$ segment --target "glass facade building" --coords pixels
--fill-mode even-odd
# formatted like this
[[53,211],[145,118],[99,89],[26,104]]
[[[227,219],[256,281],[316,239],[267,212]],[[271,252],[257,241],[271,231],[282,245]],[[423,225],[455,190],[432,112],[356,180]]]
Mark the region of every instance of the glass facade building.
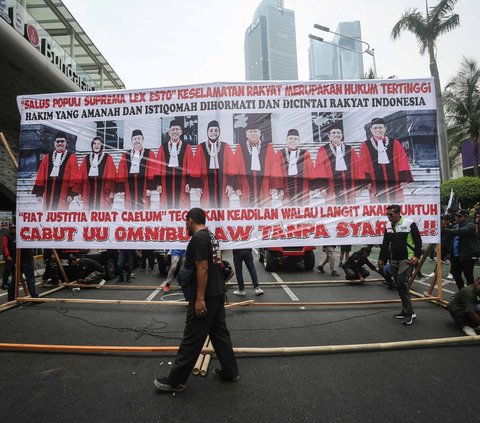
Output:
[[309,76],[310,80],[331,80],[360,79],[364,77],[363,54],[363,47],[361,41],[361,26],[359,21],[352,21],[350,22],[340,22],[335,32],[344,36],[334,35],[333,41],[328,41],[324,43],[313,40],[310,41],[309,56]]
[[247,29],[245,35],[245,66],[246,80],[297,80],[298,78],[295,21],[294,11],[283,8],[283,0],[263,0],[255,12],[252,24]]

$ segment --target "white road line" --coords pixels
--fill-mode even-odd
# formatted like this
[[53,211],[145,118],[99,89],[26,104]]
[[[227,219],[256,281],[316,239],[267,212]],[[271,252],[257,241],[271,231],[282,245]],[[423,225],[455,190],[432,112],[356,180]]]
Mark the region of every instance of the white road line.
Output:
[[156,290],[149,295],[146,299],[146,301],[152,301],[154,297],[155,298],[161,291],[162,293],[162,288],[157,288]]
[[[442,286],[442,292],[445,292],[453,295],[453,294],[457,293],[453,291],[447,289]],[[416,283],[430,287],[430,284],[428,283],[417,280],[414,282]],[[443,282],[444,284],[446,283],[444,282]]]
[[299,301],[299,299],[287,285],[283,285],[283,284],[283,280],[274,272],[271,273],[278,283],[282,284],[282,285],[281,285],[284,290],[291,299],[293,301]]

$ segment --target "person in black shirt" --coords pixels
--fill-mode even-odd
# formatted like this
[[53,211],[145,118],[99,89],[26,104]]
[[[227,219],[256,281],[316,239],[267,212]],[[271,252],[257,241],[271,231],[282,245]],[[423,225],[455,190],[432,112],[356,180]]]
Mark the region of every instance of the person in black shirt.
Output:
[[361,283],[365,282],[365,278],[367,278],[370,274],[370,272],[362,266],[367,265],[372,271],[377,271],[376,267],[370,262],[368,258],[371,252],[371,249],[367,247],[363,247],[358,251],[354,252],[347,260],[343,267],[347,280],[360,280]]
[[225,322],[224,293],[224,279],[222,265],[222,257],[218,242],[214,235],[205,226],[205,211],[199,208],[193,208],[186,214],[186,227],[188,232],[192,237],[187,247],[185,263],[186,268],[194,269],[191,287],[191,297],[189,301],[183,339],[179,348],[174,365],[168,377],[155,379],[154,384],[158,390],[165,392],[179,392],[185,390],[185,384],[193,369],[208,334],[216,354],[221,364],[221,369],[214,369],[214,375],[224,380],[235,382],[239,380],[239,375],[237,365],[232,346],[230,335]]
[[101,264],[94,260],[89,258],[77,258],[71,255],[68,260],[70,266],[78,267],[79,272],[78,274],[79,278],[75,281],[78,283],[82,283],[89,284],[98,283],[102,282],[105,275],[105,268]]

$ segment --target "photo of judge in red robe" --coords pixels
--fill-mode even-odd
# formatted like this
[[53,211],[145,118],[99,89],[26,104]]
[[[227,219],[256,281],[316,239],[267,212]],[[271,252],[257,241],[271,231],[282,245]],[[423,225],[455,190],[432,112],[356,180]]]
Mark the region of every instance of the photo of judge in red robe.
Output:
[[328,134],[329,142],[325,145],[321,146],[318,151],[315,164],[316,178],[316,187],[326,197],[326,204],[355,204],[357,196],[360,192],[365,183],[363,168],[358,155],[353,147],[345,143],[343,139],[343,132],[341,124],[337,123],[330,127]]
[[78,163],[75,155],[67,151],[67,139],[64,132],[58,132],[54,141],[54,151],[45,155],[40,164],[38,172],[32,193],[39,198],[43,198],[43,210],[68,210],[70,204],[76,194],[75,188],[78,183]]
[[76,190],[82,197],[84,210],[111,210],[113,203],[116,179],[117,178],[115,165],[113,159],[110,154],[104,152],[103,140],[99,137],[94,137],[91,143],[91,152],[85,156],[80,167],[79,174],[79,185]]
[[310,195],[310,190],[314,190],[315,172],[314,166],[309,152],[300,147],[300,137],[297,129],[290,129],[287,134],[286,142],[288,146],[277,152],[277,166],[279,166],[280,184],[278,188],[278,196],[283,199],[283,204],[302,206],[309,205]]
[[141,130],[136,129],[132,131],[131,143],[132,141],[132,150],[123,153],[119,164],[117,177],[116,192],[124,196],[126,210],[133,210],[150,209],[150,204],[151,191],[154,187],[155,163],[155,154],[149,149],[144,148],[144,137]]
[[249,115],[246,130],[246,141],[238,143],[235,154],[235,167],[238,177],[234,188],[240,197],[240,205],[243,207],[249,206],[254,207],[270,207],[271,203],[272,197],[277,195],[277,189],[281,183],[278,179],[278,171],[276,175],[276,158],[274,150],[270,142],[265,142],[262,138],[261,121]]
[[233,185],[236,179],[234,156],[229,144],[220,140],[220,127],[217,120],[211,120],[207,126],[207,139],[204,143],[200,143],[197,148],[195,155],[194,165],[191,172],[191,188],[200,188],[201,202],[201,207],[214,208],[223,208],[229,206],[229,198],[233,193]]
[[410,168],[407,155],[401,143],[397,139],[392,140],[385,136],[387,129],[383,118],[375,118],[371,120],[370,129],[372,136],[361,144],[360,151],[360,159],[364,168],[366,184],[370,184],[370,198],[372,202],[392,204],[393,203],[402,203],[404,200],[403,187],[414,180]]
[[160,195],[160,207],[166,209],[175,209],[190,208],[190,203],[189,193],[190,191],[190,174],[194,165],[194,157],[192,149],[190,145],[181,139],[182,131],[181,123],[177,120],[172,120],[169,126],[169,140],[161,144],[157,157],[156,185]]

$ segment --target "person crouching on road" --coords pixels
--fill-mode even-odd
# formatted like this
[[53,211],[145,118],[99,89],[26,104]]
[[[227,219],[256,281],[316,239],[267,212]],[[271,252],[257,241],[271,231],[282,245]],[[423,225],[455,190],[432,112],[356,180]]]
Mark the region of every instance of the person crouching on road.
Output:
[[79,267],[79,278],[75,281],[78,283],[92,284],[104,282],[105,268],[101,264],[94,260],[89,258],[78,258],[70,254],[68,261],[69,265],[73,267]]
[[468,285],[455,294],[453,298],[448,305],[448,309],[454,321],[460,326],[461,326],[464,333],[469,336],[473,336],[477,335],[475,329],[480,330],[480,277],[478,277],[473,285]]
[[347,280],[359,280],[362,284],[365,280],[371,273],[363,267],[366,265],[373,271],[377,271],[376,267],[372,264],[368,258],[372,250],[368,247],[363,247],[358,251],[354,252],[348,259],[345,263],[343,267]]

